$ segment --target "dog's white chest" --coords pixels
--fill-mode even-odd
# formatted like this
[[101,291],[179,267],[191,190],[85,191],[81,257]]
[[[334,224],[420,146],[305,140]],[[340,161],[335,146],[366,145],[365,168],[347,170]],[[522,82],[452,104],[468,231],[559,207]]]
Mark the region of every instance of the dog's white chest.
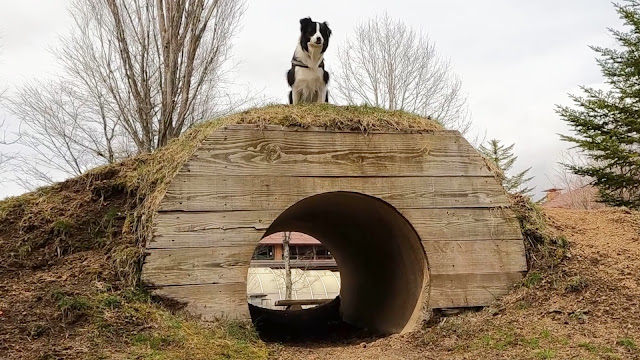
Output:
[[323,68],[317,68],[315,69],[311,68],[296,67],[295,72],[295,79],[294,90],[300,93],[301,97],[300,101],[308,102],[315,101],[325,86],[323,78]]

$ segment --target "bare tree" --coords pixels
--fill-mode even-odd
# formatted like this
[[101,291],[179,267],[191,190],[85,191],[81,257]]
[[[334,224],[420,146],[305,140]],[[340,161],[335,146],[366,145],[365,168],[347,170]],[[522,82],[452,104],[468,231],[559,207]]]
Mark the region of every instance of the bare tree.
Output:
[[118,128],[119,122],[107,114],[105,109],[107,105],[103,98],[93,96],[92,90],[80,87],[75,83],[63,80],[48,81],[39,81],[28,83],[20,88],[11,101],[11,112],[22,121],[20,144],[26,146],[30,151],[19,156],[20,160],[16,165],[22,176],[18,180],[28,189],[40,184],[53,182],[57,175],[68,176],[80,175],[86,170],[103,163],[111,163],[130,154],[127,134]]
[[292,287],[293,287],[291,275],[291,265],[290,246],[289,246],[291,238],[291,232],[283,232],[283,256],[285,276],[285,299],[288,300],[292,299]]
[[[0,174],[7,174],[7,165],[16,155],[3,149],[3,148],[13,144],[18,140],[16,139],[9,139],[6,128],[5,123],[6,119],[2,118],[0,121]],[[4,97],[4,89],[0,93],[0,105],[2,105]],[[3,176],[4,177],[0,177],[0,183],[7,179]]]
[[435,45],[427,36],[410,28],[401,21],[391,18],[387,13],[356,26],[354,35],[338,48],[339,68],[333,87],[337,92],[339,99],[350,104],[365,104],[395,110],[399,109],[415,113],[440,121],[444,126],[466,133],[471,127],[466,98],[462,91],[461,80],[452,73],[450,63],[438,54]]
[[554,176],[551,182],[553,186],[564,191],[564,196],[566,203],[562,205],[574,209],[590,209],[603,206],[597,200],[597,189],[592,186],[593,179],[588,177],[576,175],[569,168],[569,166],[582,166],[592,164],[594,162],[575,149],[561,152],[559,161],[554,171]]
[[11,102],[11,110],[22,122],[22,144],[33,150],[22,163],[21,172],[37,184],[48,183],[61,176],[76,175],[97,164],[113,162],[133,154],[151,151],[165,145],[195,123],[227,114],[253,102],[252,96],[239,97],[230,93],[227,78],[231,69],[229,65],[231,43],[244,9],[244,0],[100,0],[94,1],[72,0],[70,10],[74,23],[70,33],[61,38],[61,46],[53,50],[62,68],[59,79],[49,82],[35,81],[21,87]]
[[158,0],[154,1],[138,0],[103,0],[95,2],[82,0],[73,0],[72,13],[77,30],[63,40],[63,45],[58,53],[67,71],[84,76],[89,73],[89,81],[103,91],[117,112],[124,127],[140,152],[149,151],[164,145],[193,123],[229,110],[218,108],[218,101],[224,86],[224,65],[230,57],[231,40],[235,33],[244,8],[244,2],[236,0]]
[[[283,232],[272,235],[282,236],[282,259],[283,267],[280,271],[280,264],[276,265],[277,270],[272,273],[279,287],[284,290],[285,294],[284,298],[287,300],[293,299],[293,291],[298,292],[310,287],[320,279],[317,278],[310,280],[307,275],[310,267],[315,259],[315,250],[301,254],[298,247],[293,255],[291,249],[291,243],[292,231]],[[259,244],[254,251],[252,259],[260,259],[258,254],[267,255],[267,259],[273,259],[270,255],[275,254],[269,250],[270,246]]]
[[[10,145],[16,141],[8,140],[7,131],[5,125],[6,119],[2,118],[0,121],[0,174],[7,174],[7,166],[8,162],[12,159],[14,155],[2,150],[3,146]],[[6,90],[0,88],[0,106],[2,106],[4,102],[4,97]],[[0,178],[0,184],[5,179],[4,177]],[[2,34],[0,32],[0,40]]]

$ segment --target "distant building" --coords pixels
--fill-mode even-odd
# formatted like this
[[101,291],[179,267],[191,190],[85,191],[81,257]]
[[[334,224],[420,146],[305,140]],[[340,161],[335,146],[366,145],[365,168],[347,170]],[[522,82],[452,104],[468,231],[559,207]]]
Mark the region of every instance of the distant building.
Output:
[[548,208],[584,209],[597,209],[605,207],[606,205],[597,201],[598,197],[598,189],[592,186],[588,185],[573,190],[565,191],[563,190],[565,189],[553,188],[545,190],[546,195],[541,202],[543,207]]
[[[289,245],[292,286],[292,299],[299,300],[322,299],[332,299],[340,294],[340,274],[335,260],[328,249],[319,241],[312,237],[303,233],[291,232]],[[254,305],[267,308],[284,310],[285,306],[276,306],[276,301],[285,299],[285,280],[283,253],[283,245],[284,233],[276,233],[262,239],[256,248],[251,261],[247,281],[247,296],[248,302]],[[316,305],[304,305],[303,308],[308,308]]]
[[[291,232],[289,247],[291,263],[291,268],[320,269],[337,270],[337,265],[329,250],[316,239],[304,233]],[[283,253],[283,245],[284,233],[281,232],[270,235],[262,239],[257,246],[252,258],[251,267],[259,267],[280,268],[284,268]]]
[[548,202],[552,201],[560,195],[562,194],[562,190],[564,189],[556,188],[553,188],[545,190],[542,192],[546,193],[545,198],[544,196],[543,202]]

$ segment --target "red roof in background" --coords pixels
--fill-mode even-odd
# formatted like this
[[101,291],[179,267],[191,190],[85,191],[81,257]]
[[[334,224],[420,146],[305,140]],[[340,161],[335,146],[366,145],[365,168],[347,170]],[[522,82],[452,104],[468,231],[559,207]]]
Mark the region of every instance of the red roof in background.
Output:
[[[292,232],[291,234],[290,245],[321,245],[321,242],[310,236],[304,233]],[[278,233],[275,233],[264,238],[260,240],[259,244],[266,245],[275,245],[282,244],[283,238],[283,233],[282,232]]]
[[545,201],[542,203],[542,207],[549,208],[584,209],[598,209],[606,207],[605,204],[597,202],[598,194],[597,188],[590,186],[584,186],[584,187],[569,191],[563,192],[551,200]]

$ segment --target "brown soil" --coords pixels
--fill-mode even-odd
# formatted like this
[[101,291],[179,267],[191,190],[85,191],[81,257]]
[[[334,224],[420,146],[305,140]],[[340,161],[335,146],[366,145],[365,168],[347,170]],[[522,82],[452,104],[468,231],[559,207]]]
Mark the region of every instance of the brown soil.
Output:
[[0,278],[0,291],[3,295],[0,301],[0,353],[4,353],[7,358],[79,358],[86,357],[87,352],[95,346],[90,340],[90,334],[82,332],[78,325],[82,324],[84,314],[80,312],[63,313],[56,305],[56,294],[71,296],[90,293],[94,284],[98,286],[105,285],[101,279],[105,276],[103,269],[109,265],[105,263],[103,255],[95,252],[84,252],[66,257],[65,261],[54,265],[45,271],[29,269],[6,274]]
[[640,214],[623,209],[582,210],[548,209],[547,213],[554,228],[567,236],[570,246],[569,255],[558,268],[535,271],[529,274],[522,284],[503,300],[484,310],[450,317],[435,317],[430,325],[420,332],[346,344],[330,344],[272,345],[277,359],[509,359],[640,359]]
[[122,188],[117,183],[117,170],[107,170],[96,174],[70,180],[18,197],[5,200],[0,208],[0,283],[0,358],[40,358],[45,359],[72,358],[87,358],[90,351],[100,345],[91,340],[92,334],[87,328],[90,298],[99,293],[117,293],[128,287],[111,262],[121,248],[135,247],[133,239],[123,234],[124,212],[128,210],[127,197]]
[[223,359],[234,358],[247,359],[266,358],[268,352],[251,327],[230,323],[205,324],[189,317],[174,307],[169,309],[137,286],[140,248],[131,229],[135,221],[136,192],[124,191],[122,176],[127,167],[116,165],[24,195],[0,201],[0,359]]

